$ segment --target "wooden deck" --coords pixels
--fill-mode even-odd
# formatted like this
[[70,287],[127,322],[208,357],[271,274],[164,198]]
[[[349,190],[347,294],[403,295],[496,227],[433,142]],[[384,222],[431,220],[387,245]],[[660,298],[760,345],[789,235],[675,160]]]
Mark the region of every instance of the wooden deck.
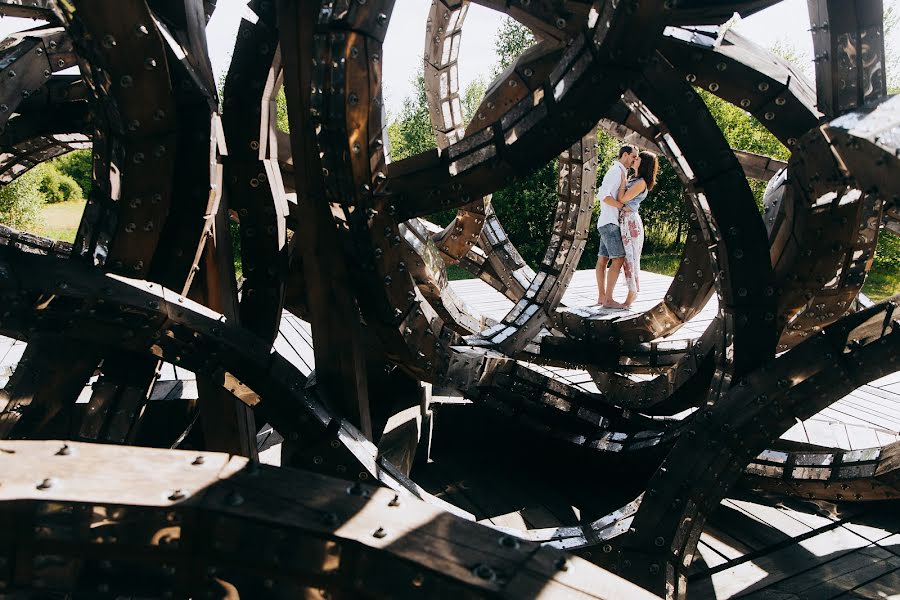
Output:
[[[816,505],[798,500],[782,501],[735,497],[726,499],[710,520],[701,540],[690,583],[690,599],[758,598],[773,599],[863,598],[900,600],[900,514],[893,503],[841,506]],[[477,515],[486,524],[508,527],[541,527],[576,523],[582,517],[574,507],[561,502],[543,476],[535,479],[534,472],[516,468],[512,462],[478,460],[476,452],[467,457],[464,448],[479,438],[476,426],[459,417],[461,434],[437,436],[435,444],[436,460],[413,477],[431,492]],[[792,427],[783,438],[845,449],[858,449],[884,445],[900,439],[900,373],[862,387],[811,418]],[[307,375],[314,367],[310,324],[286,313],[274,348]],[[475,313],[500,320],[513,304],[479,280],[452,281],[451,286]],[[166,364],[151,399],[195,398],[197,393],[193,373]],[[596,298],[595,274],[590,270],[576,273],[562,301],[568,307],[592,307]],[[669,286],[670,277],[642,272],[642,291],[634,308],[640,312],[656,304]],[[0,337],[0,388],[4,385],[25,348],[24,343]],[[699,337],[717,311],[715,297],[699,315],[669,339]],[[534,367],[592,393],[598,391],[585,371]],[[584,482],[583,494],[602,493],[603,482]],[[266,462],[279,462],[278,446],[264,453]],[[89,385],[78,400],[85,403],[91,394]],[[454,456],[453,460],[440,461],[442,443],[444,456]],[[626,291],[620,286],[616,297],[623,298]],[[626,313],[591,309],[619,316]],[[446,415],[454,414],[450,404]],[[598,479],[609,476],[598,472]]]
[[[799,422],[784,435],[783,439],[851,450],[885,445],[900,439],[900,373],[896,373],[861,387],[823,411],[804,422]],[[511,301],[479,280],[451,281],[451,286],[466,302],[472,311],[499,321],[513,305]],[[575,273],[562,301],[565,306],[574,308],[591,307],[593,312],[618,316],[631,314],[627,311],[596,308],[596,282],[593,270],[583,270]],[[634,306],[634,312],[643,312],[658,303],[669,287],[670,277],[653,273],[641,272],[641,292]],[[714,295],[705,308],[691,321],[667,339],[674,340],[700,337],[718,310],[717,300]],[[554,368],[534,367],[590,392],[598,392],[586,371]],[[620,279],[615,298],[624,299],[626,291]]]

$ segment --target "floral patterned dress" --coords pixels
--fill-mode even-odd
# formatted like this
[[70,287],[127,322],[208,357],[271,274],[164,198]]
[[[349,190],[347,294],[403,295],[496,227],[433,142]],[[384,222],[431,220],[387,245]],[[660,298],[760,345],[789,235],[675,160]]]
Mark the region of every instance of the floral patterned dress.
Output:
[[[628,290],[632,292],[639,292],[640,257],[644,241],[644,228],[638,210],[639,204],[649,195],[646,189],[626,204],[632,211],[621,211],[619,217],[622,239],[625,251],[623,270]],[[631,179],[626,186],[627,190],[640,179]]]

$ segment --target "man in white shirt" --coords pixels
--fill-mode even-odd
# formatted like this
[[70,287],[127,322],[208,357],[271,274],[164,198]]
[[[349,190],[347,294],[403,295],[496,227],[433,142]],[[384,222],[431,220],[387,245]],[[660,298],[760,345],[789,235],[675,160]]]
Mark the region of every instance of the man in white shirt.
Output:
[[[623,193],[628,171],[637,156],[637,150],[633,146],[624,145],[620,148],[618,160],[613,163],[604,176],[596,195],[600,203],[600,212],[597,223],[597,228],[600,235],[600,244],[596,266],[596,276],[598,287],[598,305],[613,308],[621,308],[625,306],[613,299],[613,291],[623,265],[625,253],[619,222],[619,212],[624,205],[619,199]],[[606,267],[610,264],[608,274]]]

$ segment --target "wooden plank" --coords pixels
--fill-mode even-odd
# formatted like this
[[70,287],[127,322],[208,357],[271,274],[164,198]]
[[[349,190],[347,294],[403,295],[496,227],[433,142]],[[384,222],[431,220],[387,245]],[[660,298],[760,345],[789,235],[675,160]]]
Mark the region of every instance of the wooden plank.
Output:
[[840,423],[835,423],[831,426],[837,440],[837,448],[848,450],[857,449],[853,447],[849,434],[847,425]]
[[176,373],[174,366],[170,363],[163,363],[160,372],[159,380],[177,380]]
[[273,343],[274,350],[296,367],[303,375],[308,376],[312,369],[296,351],[283,334],[284,327],[282,327]]
[[737,541],[750,552],[760,551],[766,548],[784,542],[792,537],[770,526],[735,506],[731,500],[726,499],[712,515],[708,523],[718,531],[727,531],[728,535]]
[[832,424],[819,421],[809,420],[803,423],[810,443],[828,447],[839,447],[839,443]]
[[179,380],[186,381],[196,380],[196,375],[192,372],[177,366],[175,366],[175,378]]
[[778,509],[783,515],[802,523],[812,530],[816,530],[833,525],[836,521],[836,519],[800,510],[795,510],[779,504]]
[[432,462],[416,473],[417,482],[437,497],[450,503],[476,516],[483,515],[484,511],[468,497],[457,479],[449,473],[438,462]]
[[818,534],[798,544],[791,544],[714,574],[709,578],[715,591],[715,598],[730,598],[735,596],[752,597],[751,593],[771,589],[778,583],[813,569],[821,565],[855,553],[859,548],[874,547],[869,542],[845,529],[839,528]]
[[887,429],[894,430],[900,430],[900,413],[893,408],[886,399],[867,394],[863,389],[857,389],[836,403],[843,406],[852,407],[862,415],[866,415],[869,419]]
[[702,570],[719,566],[727,562],[727,557],[719,552],[713,547],[706,543],[702,536],[697,546],[697,552],[692,565],[692,569]]
[[749,515],[761,523],[773,528],[786,535],[793,538],[807,533],[814,528],[800,520],[794,518],[782,509],[753,502],[734,499],[729,499],[727,502]]
[[[535,529],[555,527],[565,524],[571,524],[565,522],[549,507],[542,504],[533,503],[523,508],[520,512],[520,514],[528,529]],[[570,506],[569,511],[574,516]]]
[[880,445],[879,439],[874,429],[855,426],[847,426],[846,428],[851,445],[853,450],[877,447]]
[[797,423],[781,436],[781,439],[805,443],[809,443],[809,438],[804,423]]
[[315,368],[315,355],[312,345],[304,337],[291,321],[283,321],[280,333],[296,355],[300,358],[305,366],[305,375]]
[[292,316],[284,324],[282,329],[286,338],[305,361],[312,367],[314,366],[314,356],[311,330],[309,324]]
[[871,384],[866,384],[859,389],[865,393],[875,397],[881,398],[888,401],[888,405],[893,407],[893,410],[900,414],[900,398],[895,394],[893,394]]
[[851,414],[846,411],[835,408],[833,404],[832,407],[826,408],[819,412],[816,416],[832,422],[841,422],[849,425],[851,424],[861,426],[867,428],[875,428],[877,425],[869,421],[860,418]]
[[5,364],[12,366],[14,368],[21,360],[28,345],[24,343],[17,343],[12,346],[4,359]]
[[883,389],[887,386],[894,384],[900,384],[900,371],[898,371],[887,375],[871,382],[869,385]]
[[750,552],[750,548],[745,546],[733,538],[726,532],[721,531],[714,527],[707,527],[701,535],[701,541],[721,556],[730,561],[741,557]]
[[[461,589],[473,597],[555,597],[650,598],[650,594],[583,560],[524,540],[515,544],[501,543],[504,534],[454,516],[428,504],[383,488],[362,487],[364,494],[347,494],[347,482],[302,471],[263,466],[250,470],[246,459],[207,452],[185,452],[71,443],[66,454],[60,453],[61,442],[12,442],[4,447],[15,451],[15,457],[0,452],[0,469],[4,474],[4,484],[0,489],[0,510],[5,523],[20,503],[57,502],[65,508],[72,503],[150,506],[174,510],[211,521],[221,517],[238,521],[238,526],[261,526],[284,533],[282,539],[287,548],[329,540],[340,543],[341,563],[370,565],[358,574],[365,579],[327,582],[327,586],[359,586],[380,597],[408,596],[409,578],[422,571],[436,597],[457,597]],[[155,556],[160,561],[195,561],[201,565],[212,559],[251,567],[261,573],[285,572],[285,566],[267,556],[248,556],[240,543],[214,549],[206,528],[184,528],[178,549]],[[128,550],[127,540],[119,542],[116,535],[100,546],[91,539],[57,548],[68,558],[83,553],[82,543],[90,547],[93,555],[106,559]],[[472,567],[479,564],[488,565],[504,575],[504,580],[480,576]],[[159,522],[150,517],[142,530],[141,521],[134,523],[136,535],[150,536]],[[17,560],[32,562],[32,544],[17,545]],[[202,581],[208,576],[205,568],[186,575]],[[119,469],[96,468],[114,462]],[[434,586],[436,581],[451,583],[446,588]],[[566,569],[557,568],[561,558],[570,567]],[[33,535],[33,528],[27,527],[24,536]],[[335,519],[322,519],[333,511]]]
[[879,387],[891,393],[900,395],[900,382],[898,382]]
[[879,430],[875,430],[876,435],[878,439],[880,446],[885,446],[900,440],[900,436],[896,433],[892,432],[886,432]]
[[768,597],[768,592],[774,590],[795,595],[810,600],[826,600],[875,580],[900,568],[900,558],[882,549],[874,547],[868,547],[863,550],[843,555],[831,561],[826,562],[786,580],[780,582],[771,588],[764,588],[747,597]]
[[11,377],[7,388],[8,402],[0,415],[0,438],[68,438],[71,414],[76,400],[100,359],[92,350],[74,340],[57,335],[47,334],[34,337],[27,347],[27,352]]
[[900,529],[900,519],[895,515],[879,512],[869,511],[863,513],[850,522],[846,522],[842,526],[867,541],[873,543],[882,548],[890,550],[890,546],[895,545],[900,540],[897,534]]
[[176,381],[170,381],[159,380],[154,384],[149,401],[157,401],[166,399],[176,385]]
[[897,591],[900,590],[900,568],[885,574],[873,580],[867,582],[855,588],[851,591],[836,598],[842,600],[857,600],[861,599],[882,600],[893,600],[897,595]]

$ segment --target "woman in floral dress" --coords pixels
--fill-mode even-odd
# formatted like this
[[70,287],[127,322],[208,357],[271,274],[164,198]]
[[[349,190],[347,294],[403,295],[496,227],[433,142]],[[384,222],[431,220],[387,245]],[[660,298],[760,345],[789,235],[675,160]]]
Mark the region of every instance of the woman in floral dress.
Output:
[[624,306],[629,307],[635,300],[639,291],[640,258],[644,240],[644,228],[638,211],[640,203],[644,200],[655,185],[658,172],[658,160],[656,155],[650,152],[642,151],[632,165],[637,174],[627,182],[622,201],[625,205],[620,212],[620,224],[622,239],[625,251],[625,258],[623,269],[628,291]]

